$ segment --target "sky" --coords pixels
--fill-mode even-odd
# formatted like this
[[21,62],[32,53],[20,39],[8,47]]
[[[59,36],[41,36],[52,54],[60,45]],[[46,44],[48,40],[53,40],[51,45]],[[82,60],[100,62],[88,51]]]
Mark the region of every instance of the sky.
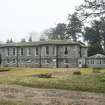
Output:
[[53,27],[58,23],[62,23],[67,21],[67,18],[68,14],[74,13],[73,12],[76,6],[80,5],[83,1],[84,0],[0,0],[0,41],[5,41],[12,38],[14,41],[18,41],[22,39],[23,38],[28,38],[30,33],[32,33],[34,34],[33,38],[35,39],[33,40],[38,40],[40,36],[39,32],[44,32],[42,31],[51,27]]

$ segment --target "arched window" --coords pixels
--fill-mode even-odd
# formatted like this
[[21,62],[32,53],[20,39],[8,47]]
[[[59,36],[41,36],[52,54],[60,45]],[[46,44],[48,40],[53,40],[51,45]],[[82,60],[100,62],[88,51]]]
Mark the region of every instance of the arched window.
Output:
[[66,46],[65,48],[65,52],[64,52],[66,56],[68,54],[68,50]]

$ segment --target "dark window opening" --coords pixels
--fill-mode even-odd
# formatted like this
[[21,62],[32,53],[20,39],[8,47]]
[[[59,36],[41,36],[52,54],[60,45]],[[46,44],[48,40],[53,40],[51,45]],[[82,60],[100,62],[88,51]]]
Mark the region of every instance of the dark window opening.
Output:
[[7,63],[10,63],[10,61],[11,60],[7,59]]
[[65,51],[65,55],[69,54],[68,53],[68,50],[66,46]]
[[46,46],[46,54],[49,55],[49,48],[50,47]]
[[15,61],[17,60],[13,59],[13,63],[15,63]]
[[31,48],[28,48],[28,55],[31,55]]
[[38,55],[38,48],[36,48],[36,55]]
[[9,48],[7,48],[8,57],[10,55],[9,50]]
[[15,55],[16,54],[15,49],[14,47],[13,49],[13,55]]
[[24,54],[23,49],[22,47],[21,49],[21,55],[23,55]]

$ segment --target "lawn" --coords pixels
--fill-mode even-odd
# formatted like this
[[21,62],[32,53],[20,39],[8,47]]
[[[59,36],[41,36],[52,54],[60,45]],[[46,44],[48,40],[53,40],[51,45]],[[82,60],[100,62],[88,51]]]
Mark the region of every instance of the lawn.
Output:
[[[105,69],[99,70],[94,70],[90,68],[83,68],[79,70],[80,69],[75,69],[71,68],[67,69],[49,69],[43,68],[45,69],[25,68],[7,68],[10,70],[5,72],[0,72],[0,84],[14,84],[19,85],[32,87],[37,88],[53,88],[58,89],[75,90],[81,91],[98,92],[104,92],[105,94]],[[34,75],[43,74],[47,74],[45,73],[50,73],[52,74],[52,78],[42,78],[34,77]],[[76,71],[82,72],[81,73],[81,75],[75,74],[74,76],[73,72]]]

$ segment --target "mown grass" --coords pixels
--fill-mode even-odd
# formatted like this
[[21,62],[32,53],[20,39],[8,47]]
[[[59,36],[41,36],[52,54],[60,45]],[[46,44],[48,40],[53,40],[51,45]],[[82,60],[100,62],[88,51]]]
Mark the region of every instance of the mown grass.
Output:
[[26,102],[22,103],[24,102],[19,102],[7,100],[8,101],[4,100],[0,100],[0,105],[32,105],[29,103],[24,103]]
[[52,75],[53,75],[53,72],[57,71],[58,72],[62,73],[65,71],[61,70],[61,71],[57,69],[55,70],[51,69],[53,70],[45,69],[26,69],[22,70],[20,69],[14,70],[13,68],[10,72],[9,70],[8,73],[14,75],[13,77],[9,76],[9,75],[5,77],[5,76],[0,77],[0,83],[3,84],[15,84],[19,85],[32,87],[37,88],[53,88],[58,89],[75,90],[83,91],[98,92],[104,92],[105,94],[105,71],[104,69],[100,70],[100,73],[93,73],[91,68],[87,69],[89,68],[84,68],[80,70],[81,74],[82,75],[74,75],[70,73],[67,72],[68,75],[65,75],[65,72],[64,75],[61,77],[59,77],[59,75],[55,77],[51,78],[40,78],[32,77],[31,75],[35,74],[39,74],[52,72]]

